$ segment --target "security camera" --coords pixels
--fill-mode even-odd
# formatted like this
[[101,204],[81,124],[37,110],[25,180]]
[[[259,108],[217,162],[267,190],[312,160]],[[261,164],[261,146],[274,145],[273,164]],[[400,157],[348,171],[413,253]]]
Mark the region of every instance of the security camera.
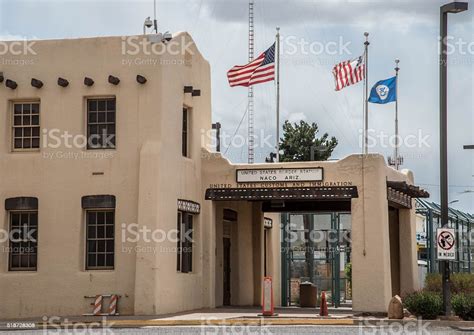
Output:
[[145,20],[144,24],[147,28],[151,28],[153,26],[153,22],[150,17],[147,17]]
[[172,34],[169,32],[165,32],[163,35],[163,41],[168,42],[172,40]]

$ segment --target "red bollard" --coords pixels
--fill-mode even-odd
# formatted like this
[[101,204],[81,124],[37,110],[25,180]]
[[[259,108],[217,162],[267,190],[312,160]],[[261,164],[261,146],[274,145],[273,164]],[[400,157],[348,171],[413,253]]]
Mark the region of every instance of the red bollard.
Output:
[[328,309],[326,297],[325,291],[322,291],[321,295],[320,312],[320,316],[328,316]]

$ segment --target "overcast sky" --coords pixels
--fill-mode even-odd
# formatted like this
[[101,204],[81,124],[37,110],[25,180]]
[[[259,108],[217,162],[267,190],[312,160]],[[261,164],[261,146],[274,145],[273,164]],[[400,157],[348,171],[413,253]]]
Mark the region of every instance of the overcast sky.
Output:
[[[256,0],[256,53],[262,52],[274,42],[275,26],[281,26],[282,42],[281,87],[281,120],[317,122],[321,130],[340,139],[332,158],[342,158],[349,154],[360,152],[359,137],[362,126],[362,83],[335,93],[331,70],[335,63],[360,56],[363,51],[364,31],[370,32],[369,71],[369,85],[394,75],[394,58],[400,58],[399,97],[400,133],[405,140],[420,139],[421,145],[402,146],[401,153],[405,159],[403,167],[414,171],[417,184],[427,189],[435,202],[439,199],[438,73],[439,0],[402,1],[340,0],[325,1],[303,0]],[[235,0],[181,0],[165,1],[157,0],[159,31],[188,31],[193,37],[204,56],[211,64],[212,77],[213,121],[222,122],[224,134],[233,135],[242,119],[237,135],[246,136],[247,122],[245,118],[247,93],[245,88],[229,88],[225,73],[234,65],[247,63],[247,18],[248,2]],[[18,0],[0,0],[0,39],[35,38],[41,39],[140,34],[145,16],[153,16],[153,1],[84,0],[80,1]],[[462,149],[463,144],[474,144],[473,121],[474,8],[470,11],[449,16],[449,31],[454,49],[449,56],[449,153],[450,201],[459,200],[453,207],[474,212],[472,193],[462,193],[468,190],[474,191],[473,174],[474,151],[469,152]],[[266,83],[255,87],[256,133],[275,134],[275,89],[273,83]],[[378,135],[392,136],[394,132],[394,104],[380,105],[370,104],[369,126]],[[242,146],[222,149],[232,162],[246,162],[248,149]],[[256,162],[262,162],[271,149],[267,146],[256,150]],[[393,149],[380,143],[370,151],[390,155]]]

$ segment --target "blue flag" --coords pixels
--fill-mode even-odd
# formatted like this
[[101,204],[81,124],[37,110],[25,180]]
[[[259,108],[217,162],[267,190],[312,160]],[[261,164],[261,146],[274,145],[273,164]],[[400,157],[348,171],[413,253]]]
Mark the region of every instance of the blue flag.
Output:
[[392,77],[387,79],[379,81],[372,87],[370,95],[368,101],[372,103],[383,104],[393,102],[397,100],[396,85],[396,77]]

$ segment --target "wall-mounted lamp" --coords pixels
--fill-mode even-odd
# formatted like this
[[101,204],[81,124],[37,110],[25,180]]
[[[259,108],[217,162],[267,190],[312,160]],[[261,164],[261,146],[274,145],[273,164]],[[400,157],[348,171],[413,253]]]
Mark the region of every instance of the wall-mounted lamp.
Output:
[[201,90],[194,90],[193,89],[192,94],[193,97],[198,96],[198,97],[201,96]]
[[184,86],[184,93],[192,93],[193,91],[193,86]]
[[109,83],[114,85],[118,85],[120,83],[120,79],[117,77],[110,75],[109,74],[108,81]]
[[88,77],[85,77],[84,80],[84,85],[89,86],[89,87],[94,85],[94,80]]
[[144,76],[140,75],[137,75],[136,79],[138,83],[143,84],[144,84],[148,81],[147,80]]
[[8,79],[7,79],[5,84],[6,86],[7,87],[13,90],[17,88],[18,86],[16,82],[12,80]]
[[4,79],[4,77],[3,72],[0,72],[0,83],[3,83]]
[[63,87],[67,87],[69,84],[68,80],[67,80],[63,78],[59,77],[57,83],[59,86]]
[[44,84],[43,83],[42,81],[34,78],[32,78],[31,81],[31,85],[34,87],[38,89],[42,88]]

